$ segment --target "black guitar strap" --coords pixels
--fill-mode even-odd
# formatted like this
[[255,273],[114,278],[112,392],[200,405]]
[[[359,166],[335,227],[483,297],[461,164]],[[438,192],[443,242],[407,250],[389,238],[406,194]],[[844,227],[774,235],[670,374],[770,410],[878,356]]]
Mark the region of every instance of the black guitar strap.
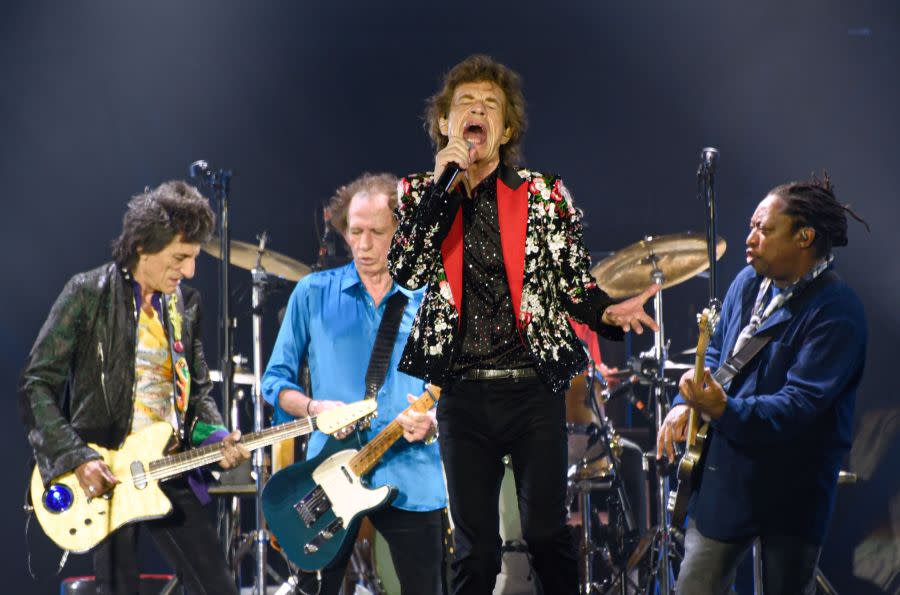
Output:
[[388,300],[377,333],[365,378],[366,391],[365,398],[372,399],[376,397],[385,380],[388,368],[394,348],[394,343],[396,339],[405,308],[408,302],[408,296],[397,290]]
[[730,356],[722,366],[713,373],[713,376],[719,384],[721,384],[726,391],[732,380],[765,346],[772,338],[771,334],[755,335],[749,339],[739,352]]
[[[713,373],[713,377],[727,390],[728,386],[733,379],[765,346],[774,336],[767,328],[763,333],[752,336],[738,352],[730,356],[722,366]],[[839,280],[839,276],[832,270],[828,270],[811,281],[798,296],[786,303],[784,307],[788,307],[795,311],[800,311],[816,292],[814,290]]]

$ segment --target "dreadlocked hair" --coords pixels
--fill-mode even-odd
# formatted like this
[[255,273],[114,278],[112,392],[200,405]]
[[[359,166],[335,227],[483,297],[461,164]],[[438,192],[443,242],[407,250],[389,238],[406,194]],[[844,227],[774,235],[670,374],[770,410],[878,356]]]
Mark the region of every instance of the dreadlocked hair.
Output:
[[820,258],[827,256],[834,247],[840,247],[848,245],[847,226],[847,213],[861,223],[870,231],[868,223],[857,215],[848,204],[839,203],[834,192],[835,188],[827,172],[823,170],[823,178],[819,178],[813,173],[808,181],[792,182],[775,187],[769,192],[780,197],[786,202],[784,213],[792,217],[794,231],[803,227],[811,227],[816,231],[813,245],[816,256]]

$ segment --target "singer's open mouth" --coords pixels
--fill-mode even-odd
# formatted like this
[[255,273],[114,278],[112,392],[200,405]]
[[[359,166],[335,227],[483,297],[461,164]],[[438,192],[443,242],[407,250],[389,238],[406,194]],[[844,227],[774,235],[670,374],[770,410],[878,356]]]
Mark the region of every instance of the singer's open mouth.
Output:
[[474,144],[483,144],[487,139],[487,134],[483,125],[475,123],[467,123],[463,135],[464,139]]

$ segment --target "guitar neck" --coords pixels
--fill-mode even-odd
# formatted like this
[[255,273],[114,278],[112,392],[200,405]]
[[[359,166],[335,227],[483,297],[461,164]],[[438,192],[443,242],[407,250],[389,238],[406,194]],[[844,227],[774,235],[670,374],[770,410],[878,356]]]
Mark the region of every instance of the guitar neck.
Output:
[[[351,469],[357,477],[361,477],[370,471],[380,460],[391,446],[402,437],[403,429],[397,421],[393,420],[350,460],[349,465]],[[435,403],[440,396],[440,388],[431,386],[403,412],[407,413],[414,411],[425,414]]]
[[[149,462],[150,471],[154,478],[161,481],[190,470],[220,461],[223,457],[220,444],[214,443]],[[265,447],[280,441],[310,433],[316,429],[315,418],[300,418],[295,421],[271,427],[261,431],[242,436],[241,444],[250,451]]]
[[[705,362],[705,358],[708,345],[708,337],[707,316],[705,312],[700,323],[700,335],[695,355],[695,364],[693,372],[693,381],[695,385],[701,386],[704,378]],[[694,407],[690,408],[688,424],[686,435],[686,441],[687,447],[693,447],[696,443],[696,437],[699,430],[700,422],[700,416]]]

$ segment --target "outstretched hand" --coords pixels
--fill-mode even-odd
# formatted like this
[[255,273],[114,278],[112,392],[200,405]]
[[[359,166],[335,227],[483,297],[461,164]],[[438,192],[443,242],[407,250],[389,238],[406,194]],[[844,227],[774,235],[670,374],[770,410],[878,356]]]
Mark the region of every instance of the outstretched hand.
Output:
[[606,324],[620,327],[626,332],[633,331],[637,334],[642,334],[645,327],[658,332],[659,327],[655,320],[644,311],[644,304],[661,289],[661,285],[655,284],[649,287],[640,294],[622,302],[609,306],[604,310],[601,321]]

